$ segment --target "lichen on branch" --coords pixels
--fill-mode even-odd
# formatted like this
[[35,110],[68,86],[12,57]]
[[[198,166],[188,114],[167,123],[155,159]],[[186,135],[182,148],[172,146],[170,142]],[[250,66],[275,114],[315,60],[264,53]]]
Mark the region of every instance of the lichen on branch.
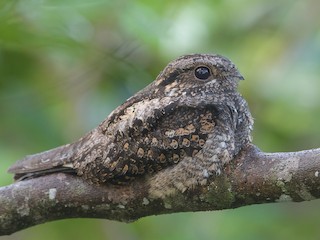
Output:
[[183,191],[166,192],[156,195],[152,189],[158,179],[154,177],[142,177],[126,185],[104,184],[99,185],[91,184],[79,177],[65,173],[57,173],[14,183],[0,188],[0,235],[6,235],[42,223],[64,218],[99,218],[130,222],[145,216],[179,212],[229,209],[254,204],[269,203],[283,201],[292,201],[299,202],[320,198],[320,149],[316,149],[289,153],[264,153],[260,151],[253,145],[249,145],[232,161],[224,166],[223,171],[218,175],[209,177],[206,183],[196,185]]

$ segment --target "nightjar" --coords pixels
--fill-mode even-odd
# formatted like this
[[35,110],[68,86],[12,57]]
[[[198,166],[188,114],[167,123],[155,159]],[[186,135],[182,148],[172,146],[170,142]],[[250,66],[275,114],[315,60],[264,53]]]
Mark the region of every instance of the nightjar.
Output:
[[27,156],[12,166],[8,171],[15,174],[15,179],[21,180],[58,172],[68,172],[77,174],[92,183],[100,184],[105,183],[119,184],[129,182],[139,177],[151,177],[160,173],[160,184],[175,184],[177,188],[184,189],[191,185],[205,183],[206,179],[220,173],[223,166],[229,162],[247,145],[251,142],[250,132],[253,126],[253,121],[246,102],[237,91],[238,82],[243,78],[233,63],[223,56],[207,54],[193,54],[183,56],[169,63],[153,82],[130,98],[117,108],[98,126],[76,142],[40,153]]

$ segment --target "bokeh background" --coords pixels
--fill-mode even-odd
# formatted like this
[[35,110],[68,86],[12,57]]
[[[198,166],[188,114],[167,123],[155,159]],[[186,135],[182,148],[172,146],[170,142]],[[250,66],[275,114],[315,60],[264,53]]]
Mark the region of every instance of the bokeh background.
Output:
[[[153,1],[141,0],[92,0],[54,0],[7,0],[0,3],[0,186],[12,183],[12,176],[5,172],[8,167],[24,155],[43,151],[75,140],[98,124],[117,106],[130,96],[151,82],[168,62],[182,54],[195,53],[218,53],[229,57],[238,67],[247,80],[241,82],[240,91],[248,101],[255,120],[254,143],[265,151],[293,151],[319,147],[320,133],[320,2],[315,0],[269,0],[182,1],[174,0]],[[31,228],[1,239],[47,239],[212,239],[320,239],[320,200],[301,203],[285,203],[251,206],[237,209],[214,212],[184,213],[144,218],[132,224],[125,224],[105,220],[75,219],[52,222]]]

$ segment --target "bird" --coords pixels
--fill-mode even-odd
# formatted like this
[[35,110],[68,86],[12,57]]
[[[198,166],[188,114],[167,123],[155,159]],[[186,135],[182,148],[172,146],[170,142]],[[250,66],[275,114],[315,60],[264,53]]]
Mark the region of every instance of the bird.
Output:
[[253,120],[246,101],[237,90],[239,81],[244,79],[235,65],[226,57],[216,54],[188,54],[180,57],[170,62],[160,73],[153,82],[135,94],[114,110],[95,128],[76,141],[47,151],[27,156],[10,167],[8,172],[14,174],[14,179],[18,181],[61,172],[70,173],[83,178],[91,184],[125,184],[143,178],[151,177],[157,175],[161,176],[160,185],[169,182],[178,186],[194,179],[193,184],[200,184],[210,177],[221,174],[222,168],[231,161],[244,148],[252,142],[251,133],[253,126]]

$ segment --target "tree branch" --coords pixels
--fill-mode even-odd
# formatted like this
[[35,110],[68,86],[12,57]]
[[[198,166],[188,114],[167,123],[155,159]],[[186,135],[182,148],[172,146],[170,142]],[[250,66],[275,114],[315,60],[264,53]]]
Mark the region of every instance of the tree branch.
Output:
[[320,198],[320,148],[311,150],[288,153],[263,153],[252,145],[240,153],[230,164],[226,165],[222,173],[209,179],[206,184],[196,186],[183,192],[176,191],[170,195],[164,195],[156,198],[150,191],[156,179],[151,177],[138,179],[127,185],[122,186],[109,184],[98,186],[89,184],[81,178],[73,175],[59,173],[19,182],[0,188],[0,235],[10,234],[28,227],[53,220],[78,217],[101,218],[129,222],[144,216],[187,211],[194,211],[228,209],[252,204],[267,203],[282,201],[305,201]]

